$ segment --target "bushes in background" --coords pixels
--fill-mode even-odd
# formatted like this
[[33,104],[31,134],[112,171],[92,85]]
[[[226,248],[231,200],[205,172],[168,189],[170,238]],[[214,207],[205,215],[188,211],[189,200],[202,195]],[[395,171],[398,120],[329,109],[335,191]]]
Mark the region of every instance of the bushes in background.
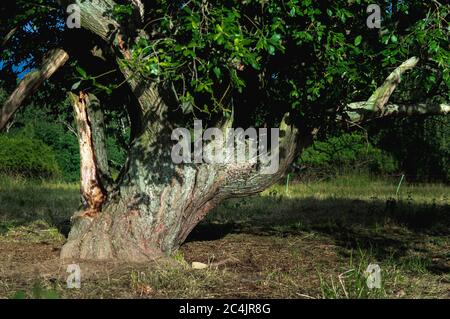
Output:
[[18,136],[14,137],[4,136],[0,136],[0,174],[19,175],[35,178],[58,178],[60,175],[60,170],[54,153],[52,149],[40,140],[31,138]]
[[77,138],[74,134],[67,130],[63,125],[55,123],[48,123],[43,121],[27,126],[18,133],[21,134],[25,134],[42,141],[53,149],[57,161],[62,173],[61,177],[64,181],[71,182],[79,181],[80,175],[80,167],[79,146]]
[[[24,139],[38,140],[42,143],[51,148],[53,154],[60,169],[61,175],[61,179],[67,182],[77,182],[80,178],[80,165],[79,144],[76,136],[61,124],[57,123],[50,123],[43,121],[36,121],[25,126],[19,129],[15,128],[9,136],[15,136]],[[126,154],[124,150],[119,147],[116,140],[111,137],[107,137],[107,149],[110,166],[113,176],[118,176],[118,170],[125,161]]]
[[342,173],[372,173],[388,175],[394,173],[405,174],[410,181],[429,182],[441,182],[448,183],[450,179],[450,115],[440,116],[401,118],[388,118],[376,121],[368,125],[368,140],[365,134],[358,132],[350,134],[346,133],[334,136],[324,140],[318,141],[304,151],[297,163],[297,167],[303,177],[321,177],[331,176]]
[[304,150],[297,162],[301,174],[313,177],[324,177],[347,173],[364,173],[391,174],[395,172],[398,167],[397,163],[392,156],[375,147],[367,141],[366,136],[360,133],[351,133],[338,136],[331,137],[324,141],[317,141],[311,146]]
[[440,116],[386,119],[372,124],[369,128],[369,134],[374,144],[393,155],[395,159],[399,162],[399,166],[402,172],[408,176],[410,180],[438,182],[450,182],[450,115]]

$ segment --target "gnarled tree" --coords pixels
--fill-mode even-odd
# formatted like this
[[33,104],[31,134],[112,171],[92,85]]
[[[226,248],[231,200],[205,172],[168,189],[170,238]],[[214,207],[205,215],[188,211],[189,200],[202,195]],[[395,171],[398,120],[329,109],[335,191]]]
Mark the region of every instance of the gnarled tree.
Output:
[[[171,253],[181,245],[195,226],[222,200],[261,192],[279,179],[299,152],[312,141],[317,132],[337,125],[354,126],[379,117],[418,114],[448,114],[449,60],[447,18],[449,8],[436,2],[418,1],[399,5],[399,10],[391,10],[393,1],[384,1],[383,30],[367,28],[366,8],[370,1],[334,1],[332,5],[310,1],[201,1],[149,1],[77,0],[83,32],[58,29],[61,44],[78,64],[76,73],[80,79],[72,88],[77,94],[71,94],[79,131],[82,165],[82,191],[86,208],[72,217],[73,226],[60,257],[76,259],[144,261]],[[279,154],[280,164],[276,174],[263,174],[264,166],[254,162],[236,163],[174,163],[171,157],[173,142],[171,138],[174,128],[190,127],[195,118],[224,132],[231,127],[245,126],[280,127],[280,148],[270,150]],[[113,185],[108,173],[102,125],[89,111],[91,102],[95,100],[103,111],[109,103],[111,91],[125,88],[131,131],[127,161]],[[49,6],[62,8],[61,19],[70,1],[49,1],[40,1]],[[80,50],[93,53],[96,63],[87,63]],[[99,64],[112,71],[93,77]],[[219,140],[213,140],[204,148],[221,147]],[[70,36],[89,33],[89,38]],[[8,33],[8,43],[17,35]],[[388,74],[384,84],[376,85]],[[95,89],[98,99],[91,95]]]

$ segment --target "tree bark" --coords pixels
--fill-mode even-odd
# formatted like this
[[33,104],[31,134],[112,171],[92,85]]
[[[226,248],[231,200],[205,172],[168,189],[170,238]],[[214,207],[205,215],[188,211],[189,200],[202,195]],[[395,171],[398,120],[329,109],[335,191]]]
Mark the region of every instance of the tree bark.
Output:
[[[61,258],[66,259],[110,260],[111,259],[136,262],[145,262],[169,255],[179,248],[196,225],[215,207],[223,200],[232,197],[252,195],[262,191],[274,183],[282,176],[295,156],[297,148],[306,146],[311,140],[311,136],[306,135],[300,140],[298,130],[282,121],[281,127],[281,142],[279,150],[271,150],[279,152],[280,164],[279,170],[274,174],[262,174],[263,168],[257,164],[244,163],[206,164],[173,164],[171,156],[172,143],[168,139],[171,134],[153,134],[156,128],[153,122],[148,122],[147,128],[134,142],[131,148],[125,171],[115,191],[111,193],[101,212],[93,218],[87,218],[82,214],[77,214],[72,218],[73,225],[68,240],[61,253]],[[212,143],[204,147],[218,147]],[[229,121],[222,129],[229,127]]]
[[404,117],[422,115],[446,115],[450,113],[450,105],[443,103],[439,104],[435,103],[431,104],[432,103],[403,104],[387,103],[381,112],[374,112],[370,107],[368,110],[366,102],[356,102],[348,105],[346,114],[350,120],[350,123],[355,124],[361,123],[368,120],[373,120],[378,118],[387,117],[402,116]]
[[17,26],[13,28],[6,34],[6,35],[3,39],[1,45],[2,49],[14,35],[17,31],[18,30],[18,26]]

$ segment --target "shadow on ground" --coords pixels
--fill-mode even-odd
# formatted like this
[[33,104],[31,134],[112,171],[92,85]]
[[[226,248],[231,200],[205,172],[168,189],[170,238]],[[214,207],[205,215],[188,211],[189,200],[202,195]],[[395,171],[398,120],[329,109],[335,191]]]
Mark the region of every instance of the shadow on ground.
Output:
[[[435,252],[424,248],[423,242],[426,238],[438,241],[450,237],[450,205],[420,204],[410,201],[398,201],[391,199],[384,201],[375,199],[366,201],[362,200],[302,198],[302,200],[283,198],[278,205],[274,204],[278,200],[269,196],[265,197],[259,196],[243,204],[236,200],[226,203],[214,211],[207,219],[197,226],[188,238],[187,242],[198,242],[219,240],[231,234],[246,234],[260,236],[273,236],[280,237],[299,236],[312,233],[318,236],[326,237],[340,247],[343,255],[348,255],[348,251],[359,250],[368,251],[379,260],[398,259],[413,253],[424,255],[431,259],[435,257]],[[435,273],[441,273],[450,272],[449,263],[445,262],[429,263],[429,270]],[[247,213],[239,214],[235,210],[240,210]]]

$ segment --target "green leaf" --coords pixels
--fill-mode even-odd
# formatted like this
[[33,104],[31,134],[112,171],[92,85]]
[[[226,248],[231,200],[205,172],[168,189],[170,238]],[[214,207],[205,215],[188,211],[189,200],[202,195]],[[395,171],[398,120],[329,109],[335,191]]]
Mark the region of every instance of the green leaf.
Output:
[[295,16],[296,12],[296,10],[294,6],[290,11],[290,16],[293,17]]
[[278,45],[280,43],[281,39],[281,35],[276,33],[271,37],[271,39],[272,43]]
[[221,76],[221,71],[219,67],[214,67],[214,68],[213,70],[217,78],[220,78]]
[[78,66],[77,65],[76,70],[80,75],[80,76],[85,79],[89,76],[87,76],[87,72],[82,68]]
[[83,81],[79,81],[75,83],[74,83],[71,88],[72,92],[73,91],[77,90],[80,86],[82,82]]
[[360,35],[356,37],[354,42],[355,46],[359,46],[361,44],[362,40],[362,36]]

